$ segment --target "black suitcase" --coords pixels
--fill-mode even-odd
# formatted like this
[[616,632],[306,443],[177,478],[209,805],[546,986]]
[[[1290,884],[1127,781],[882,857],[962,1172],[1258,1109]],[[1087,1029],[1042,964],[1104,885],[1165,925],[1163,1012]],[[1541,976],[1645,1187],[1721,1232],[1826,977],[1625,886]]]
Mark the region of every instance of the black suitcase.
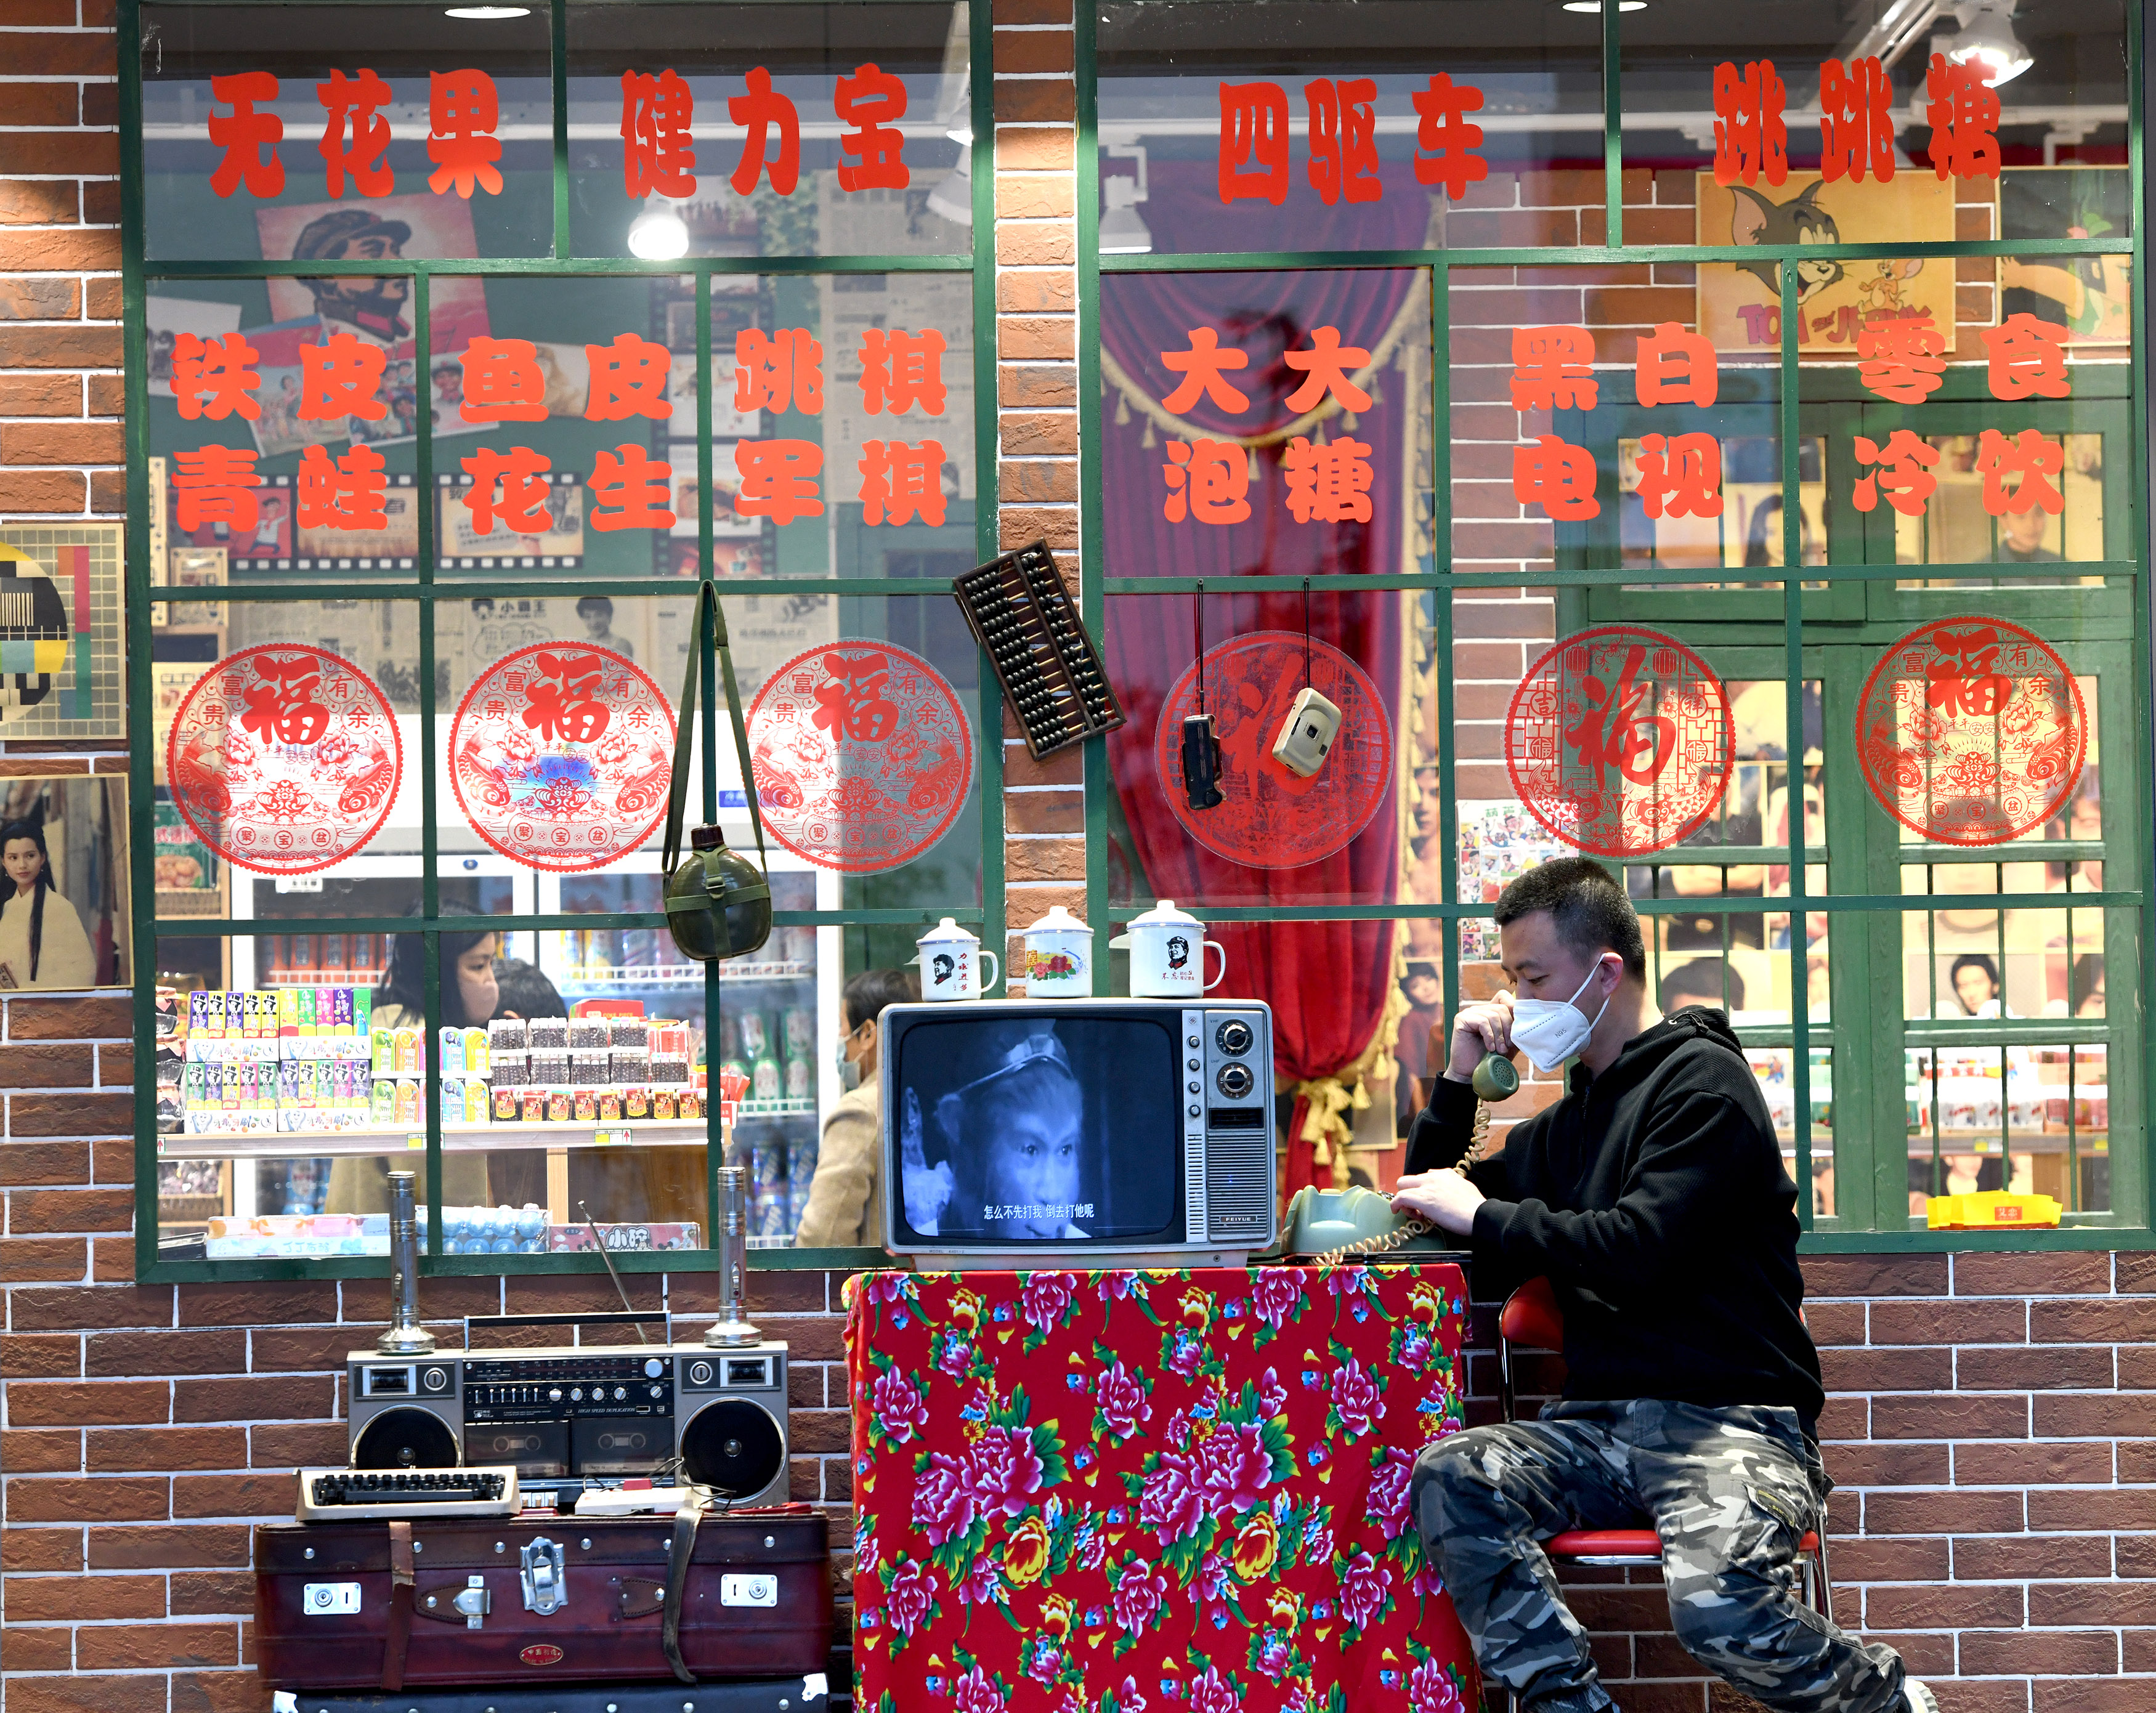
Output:
[[551,1686],[505,1689],[434,1690],[398,1695],[276,1692],[274,1713],[844,1713],[850,1697],[829,1694],[826,1677],[813,1676],[703,1683],[691,1687],[673,1683]]

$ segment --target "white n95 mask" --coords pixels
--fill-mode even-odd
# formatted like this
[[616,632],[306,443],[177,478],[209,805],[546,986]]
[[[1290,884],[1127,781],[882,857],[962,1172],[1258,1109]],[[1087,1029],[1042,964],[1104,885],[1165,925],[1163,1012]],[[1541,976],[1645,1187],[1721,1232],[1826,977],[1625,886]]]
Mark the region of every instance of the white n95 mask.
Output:
[[[1609,1001],[1606,994],[1594,1018],[1589,1018],[1570,1002],[1528,999],[1515,1001],[1511,1034],[1514,1045],[1527,1053],[1534,1066],[1546,1074],[1555,1070],[1584,1047]],[[1570,999],[1576,1000],[1600,970],[1599,959]]]

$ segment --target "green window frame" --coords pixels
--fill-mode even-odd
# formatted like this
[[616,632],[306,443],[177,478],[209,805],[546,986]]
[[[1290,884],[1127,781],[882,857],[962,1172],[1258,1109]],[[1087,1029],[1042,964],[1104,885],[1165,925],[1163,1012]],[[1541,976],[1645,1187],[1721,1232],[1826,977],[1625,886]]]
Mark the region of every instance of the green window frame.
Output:
[[[2117,777],[2099,845],[2005,846],[1990,851],[1909,845],[1864,788],[1851,743],[1859,685],[1883,648],[1924,619],[1958,610],[1901,584],[1890,510],[1830,526],[1828,559],[1771,591],[1656,591],[1711,575],[1692,567],[1590,567],[1584,549],[1590,526],[1614,540],[1612,509],[1594,526],[1557,524],[1555,567],[1528,574],[1452,570],[1451,279],[1464,269],[1768,261],[1779,266],[1782,300],[1793,300],[1804,247],[1624,243],[1621,9],[1599,8],[1604,244],[1477,248],[1101,254],[1101,8],[1077,8],[1079,287],[1081,321],[1099,328],[1104,275],[1414,268],[1427,277],[1431,308],[1435,559],[1428,571],[1302,577],[1248,573],[1207,582],[1211,593],[1419,591],[1432,613],[1444,902],[1253,905],[1177,897],[1210,922],[1433,919],[1443,924],[1446,1026],[1460,995],[1460,922],[1490,908],[1459,900],[1453,595],[1532,583],[1556,592],[1556,637],[1621,618],[1673,628],[1726,678],[1778,678],[1787,686],[1787,731],[1803,731],[1805,685],[1821,685],[1825,737],[1849,751],[1827,769],[1826,827],[1865,829],[1856,859],[1836,864],[1826,895],[1808,894],[1806,867],[1830,860],[1824,844],[1791,864],[1788,845],[1713,849],[1711,863],[1783,863],[1790,890],[1769,900],[1800,923],[1809,910],[1837,917],[1830,1023],[1808,1015],[1805,935],[1791,932],[1788,1024],[1739,1029],[1747,1046],[1792,1049],[1798,1182],[1812,1181],[1811,1049],[1850,1043],[1855,1064],[1835,1081],[1835,1110],[1860,1112],[1867,1135],[1834,1129],[1835,1216],[1815,1220],[1811,1193],[1798,1197],[1809,1252],[2156,1248],[2156,1139],[2147,1123],[2147,1091],[2156,1084],[2156,1033],[2145,1027],[2143,998],[2156,974],[2151,936],[2151,680],[2143,164],[2144,17],[2125,6],[2131,240],[2005,239],[1836,245],[1843,262],[2102,253],[2131,255],[2137,274],[2129,363],[2077,367],[2071,401],[2016,408],[2048,433],[2100,418],[2129,449],[2124,459],[2105,459],[2104,555],[2065,568],[2101,586],[1985,592],[1982,611],[2056,627],[2063,603],[2077,628],[2048,633],[2073,669],[2104,674],[2098,725]],[[2043,1233],[1932,1233],[1906,1222],[1908,1145],[1893,1062],[1905,1050],[1934,1044],[2005,1049],[2037,1042],[2107,1044],[2112,1060],[2111,1209]],[[2107,958],[2140,980],[2122,982],[2102,1020],[1906,1018],[1879,997],[1902,988],[1901,936],[1873,926],[1909,909],[1905,870],[2039,858],[2103,858],[2107,890],[2071,897],[2103,912]],[[1800,368],[1796,317],[1783,315],[1777,372],[1722,367],[1722,391],[1779,438],[1784,566],[1803,564],[1799,436],[1826,441],[1828,489],[1849,487],[1849,439],[1907,425],[1926,433],[1959,433],[1978,384],[1951,368],[1945,389],[1920,407],[1893,407],[1856,390],[1854,372]],[[1110,597],[1191,593],[1192,577],[1107,575],[1101,475],[1105,410],[1101,341],[1080,340],[1084,621],[1102,638]],[[1150,901],[1116,900],[1108,859],[1120,815],[1104,745],[1086,750],[1088,917],[1104,969],[1110,936]],[[1600,369],[1604,395],[1594,418],[1559,410],[1554,432],[1575,444],[1600,438],[1605,473],[1632,398],[1630,372]],[[1641,900],[1643,915],[1682,910],[1725,918],[1762,908],[1758,899]],[[2003,923],[2010,909],[2058,909],[2056,895],[1986,898]],[[1706,855],[1681,850],[1625,862],[1635,870]],[[1309,73],[1352,77],[1376,69],[1344,58]],[[1703,101],[1712,54],[1697,64]]]
[[[714,580],[712,287],[728,275],[822,276],[923,272],[970,274],[974,413],[974,557],[998,554],[992,18],[988,0],[973,0],[967,10],[972,213],[970,249],[956,255],[716,256],[665,260],[578,257],[572,252],[568,96],[571,0],[530,0],[551,24],[552,253],[536,258],[307,263],[310,274],[403,274],[412,280],[417,372],[428,372],[429,281],[438,274],[559,280],[606,276],[694,276],[697,306],[699,579]],[[151,863],[155,813],[151,649],[139,645],[130,651],[128,681],[136,1064],[136,1268],[142,1282],[386,1277],[383,1258],[234,1260],[160,1259],[156,996],[159,929]],[[146,283],[152,279],[238,282],[292,273],[293,263],[146,259],[142,0],[119,0],[120,94],[127,459],[126,619],[131,639],[148,639],[153,608],[178,597],[151,582]],[[481,925],[508,933],[572,929],[665,930],[664,915],[627,911],[472,915],[443,910],[437,844],[439,817],[455,812],[436,789],[437,697],[420,695],[421,915],[413,917],[308,917],[313,933],[419,933],[425,946],[425,992],[430,1039],[441,990],[439,936]],[[979,893],[918,907],[778,910],[777,925],[842,928],[850,962],[862,957],[870,932],[916,930],[948,915],[981,931],[1004,917],[1002,710],[993,673],[981,654],[973,719],[978,753]],[[542,572],[512,586],[438,572],[434,507],[421,505],[416,576],[367,581],[366,597],[417,603],[418,684],[435,683],[435,602],[518,592],[675,597],[695,586],[683,580]],[[722,600],[763,594],[950,598],[947,577],[783,576],[725,578]],[[599,1273],[598,1254],[445,1255],[442,1220],[433,1219],[424,1236],[421,1269],[427,1276]],[[701,818],[718,818],[720,754],[732,749],[709,629],[701,639]],[[441,1206],[444,1160],[439,1060],[426,1052],[424,1201]],[[879,1249],[753,1249],[751,1265],[791,1269],[851,1269],[884,1262]],[[287,603],[349,597],[351,586],[296,579],[223,587],[227,602]],[[717,1258],[706,1249],[614,1254],[625,1273],[709,1271]],[[722,1126],[716,1100],[708,1102],[704,1232],[716,1229]],[[291,919],[259,916],[164,925],[196,937],[290,931]],[[338,0],[159,0],[162,4],[331,9]],[[432,493],[437,465],[425,411],[419,412],[417,485]],[[721,965],[705,967],[706,1011],[715,1028],[722,1011]],[[661,9],[700,0],[634,0]],[[305,149],[305,139],[286,136],[287,154]]]

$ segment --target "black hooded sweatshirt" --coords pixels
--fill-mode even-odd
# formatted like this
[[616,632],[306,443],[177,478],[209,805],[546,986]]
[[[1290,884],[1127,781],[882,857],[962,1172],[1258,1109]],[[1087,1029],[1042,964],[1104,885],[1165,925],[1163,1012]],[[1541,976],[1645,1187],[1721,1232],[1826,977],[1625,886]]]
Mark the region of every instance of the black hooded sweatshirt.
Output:
[[[1507,1289],[1538,1274],[1549,1277],[1565,1319],[1566,1398],[1600,1401],[1659,1398],[1712,1406],[1745,1404],[1792,1408],[1811,1435],[1824,1399],[1816,1351],[1801,1317],[1795,1185],[1785,1168],[1758,1085],[1722,1010],[1691,1006],[1634,1038],[1600,1077],[1575,1062],[1564,1099],[1509,1130],[1502,1155],[1474,1166],[1466,1175],[1486,1194],[1471,1227],[1478,1285]],[[1477,1101],[1469,1085],[1440,1078],[1409,1135],[1405,1169],[1419,1172],[1456,1163],[1468,1149]]]

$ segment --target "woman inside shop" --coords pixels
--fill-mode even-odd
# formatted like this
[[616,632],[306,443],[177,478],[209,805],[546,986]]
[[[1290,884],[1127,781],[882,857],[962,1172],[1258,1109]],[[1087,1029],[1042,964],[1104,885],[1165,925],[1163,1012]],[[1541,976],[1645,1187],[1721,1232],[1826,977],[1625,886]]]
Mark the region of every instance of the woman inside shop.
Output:
[[[501,937],[497,931],[442,933],[439,937],[441,966],[439,1027],[482,1028],[495,1015],[498,1002],[495,964]],[[384,984],[372,997],[372,1021],[373,1028],[425,1027],[424,936],[411,933],[395,936]],[[331,1169],[325,1211],[342,1213],[382,1213],[388,1210],[388,1162],[380,1157],[339,1157]],[[442,1162],[442,1200],[444,1206],[492,1206],[485,1154],[445,1151]]]
[[0,862],[13,887],[0,907],[0,988],[79,988],[94,984],[95,959],[75,906],[58,891],[42,820],[26,818],[0,825]]
[[848,980],[840,996],[848,1031],[839,1044],[840,1075],[849,1089],[825,1120],[808,1201],[794,1240],[798,1247],[876,1246],[883,1241],[879,1180],[881,1152],[878,1075],[878,1018],[890,1004],[920,999],[918,976],[911,969],[881,968],[862,971]]

